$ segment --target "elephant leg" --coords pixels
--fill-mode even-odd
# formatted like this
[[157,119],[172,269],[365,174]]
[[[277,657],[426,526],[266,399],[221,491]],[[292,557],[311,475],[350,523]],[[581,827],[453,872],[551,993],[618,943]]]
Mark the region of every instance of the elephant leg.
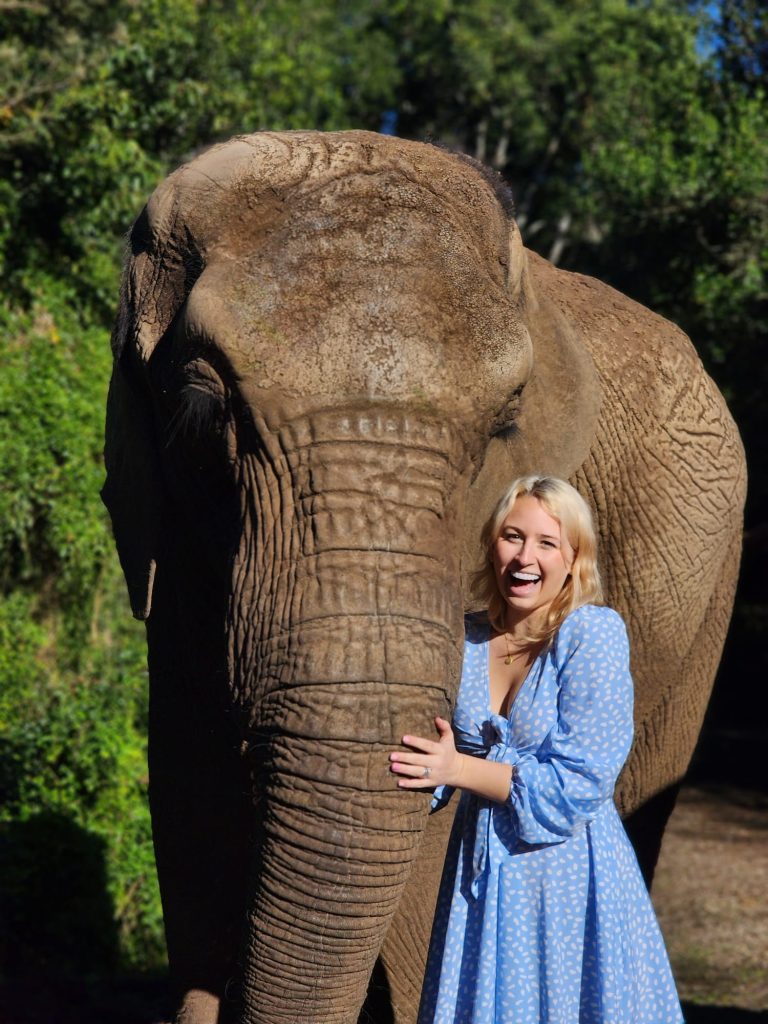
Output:
[[221,1024],[220,1010],[221,1002],[219,997],[203,990],[189,989],[184,995],[180,1006],[174,1017],[174,1024]]
[[638,744],[643,749],[652,749],[649,736],[653,736],[654,751],[681,750],[686,759],[679,767],[676,779],[669,785],[655,794],[624,819],[625,828],[635,849],[646,884],[650,890],[667,822],[673,810],[696,738],[699,734],[726,636],[737,579],[741,548],[741,536],[735,528],[727,545],[717,587],[710,598],[705,613],[688,652],[680,665],[679,684],[646,722],[638,737]]
[[367,1020],[376,1024],[415,1024],[423,983],[427,953],[446,849],[457,801],[456,796],[447,808],[430,817],[418,856],[396,914],[389,929],[380,953],[380,972],[389,991],[391,1008],[382,1008],[379,991],[378,1007],[371,1002],[371,1014]]
[[153,818],[153,834],[163,908],[172,985],[175,991],[178,1024],[219,1024],[218,1004],[234,971],[242,934],[249,832],[247,808],[236,798],[248,789],[235,764],[227,764],[195,730],[180,730],[173,738],[175,744],[185,735],[195,759],[187,758],[182,778],[177,765],[169,765],[166,750],[160,751],[162,731],[154,729],[150,749],[150,801]]
[[168,577],[158,579],[156,608],[148,625],[150,640],[149,790],[155,851],[163,910],[171,978],[177,1009],[176,1024],[221,1024],[219,1005],[236,968],[247,899],[246,881],[253,813],[247,767],[238,749],[238,734],[226,705],[226,679],[217,650],[201,620],[206,609],[197,610],[187,602],[184,615],[177,606]]

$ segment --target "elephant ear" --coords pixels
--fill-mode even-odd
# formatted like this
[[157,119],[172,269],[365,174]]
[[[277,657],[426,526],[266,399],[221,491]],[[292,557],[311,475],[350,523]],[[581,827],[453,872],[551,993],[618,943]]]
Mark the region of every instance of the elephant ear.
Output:
[[508,484],[518,476],[535,472],[570,479],[587,458],[595,433],[601,406],[601,387],[596,368],[577,328],[548,296],[548,285],[554,281],[555,267],[526,249],[525,264],[521,277],[522,306],[532,342],[532,373],[523,390],[520,412],[513,427],[490,440],[482,466],[469,490],[464,538],[464,564],[470,570],[478,566],[482,555],[479,545],[480,529]]
[[110,514],[121,565],[126,579],[132,611],[136,619],[147,619],[150,613],[160,537],[163,506],[161,477],[154,431],[152,404],[146,377],[146,364],[168,318],[159,317],[159,309],[148,309],[148,299],[154,301],[164,291],[155,268],[148,206],[138,219],[131,234],[131,251],[124,271],[118,315],[112,338],[113,370],[108,394],[104,453],[107,478],[100,494]]
[[113,371],[108,394],[104,452],[107,475],[101,494],[111,518],[120,561],[126,579],[132,611],[137,619],[146,619],[150,614],[154,579],[157,562],[163,508],[161,479],[154,436],[151,400],[143,378],[144,369],[126,338],[133,318],[129,279],[133,267],[129,267],[124,284],[118,321],[113,343],[114,355]]
[[112,340],[113,370],[108,399],[105,446],[106,481],[101,494],[110,514],[119,555],[128,588],[132,612],[137,619],[147,619],[151,611],[152,593],[166,504],[153,403],[149,385],[149,365],[160,342],[203,269],[204,261],[181,207],[182,191],[179,187],[186,169],[180,168],[157,188],[133,227],[130,239],[130,252],[124,273],[118,316]]

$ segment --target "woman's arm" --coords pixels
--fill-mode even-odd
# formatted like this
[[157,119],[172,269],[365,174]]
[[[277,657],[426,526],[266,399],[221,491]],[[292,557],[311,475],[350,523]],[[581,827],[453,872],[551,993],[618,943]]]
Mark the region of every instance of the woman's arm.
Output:
[[[580,609],[562,626],[557,655],[559,694],[557,723],[536,752],[521,755],[514,746],[493,746],[486,761],[460,755],[442,727],[438,743],[417,737],[404,737],[404,742],[419,753],[391,754],[392,770],[409,778],[398,783],[405,788],[427,788],[453,778],[450,784],[471,790],[481,796],[507,805],[516,818],[519,837],[530,844],[561,842],[595,817],[601,806],[612,798],[615,781],[629,751],[632,735],[632,687],[626,631],[620,616],[608,609]],[[432,770],[428,778],[422,777],[425,766]]]
[[534,754],[519,755],[510,748],[508,755],[516,760],[508,806],[516,818],[518,837],[531,844],[558,842],[566,839],[595,818],[602,806],[612,800],[616,780],[630,750],[633,732],[633,688],[629,668],[629,647],[625,626],[620,616],[609,608],[586,607],[578,610],[561,628],[557,656],[559,691],[557,723]]

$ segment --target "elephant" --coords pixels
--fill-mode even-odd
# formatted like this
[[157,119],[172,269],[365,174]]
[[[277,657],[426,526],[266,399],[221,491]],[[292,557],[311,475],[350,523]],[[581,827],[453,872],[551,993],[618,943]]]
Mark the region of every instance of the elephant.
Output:
[[449,719],[460,676],[468,575],[480,559],[479,527],[507,482],[534,470],[570,479],[597,516],[607,600],[628,623],[636,692],[636,736],[616,797],[649,878],[668,813],[696,741],[728,623],[739,560],[745,473],[742,444],[725,404],[682,330],[598,281],[557,269],[523,246],[509,191],[498,176],[471,159],[431,145],[373,133],[300,131],[240,136],[194,157],[157,188],[131,231],[116,328],[107,414],[104,490],[133,612],[147,623],[150,803],[171,973],[183,1024],[308,1022],[346,1024],[357,1020],[373,973],[367,1020],[414,1021],[450,811],[428,816],[428,795],[397,790],[386,756],[406,732],[429,735],[436,713]]

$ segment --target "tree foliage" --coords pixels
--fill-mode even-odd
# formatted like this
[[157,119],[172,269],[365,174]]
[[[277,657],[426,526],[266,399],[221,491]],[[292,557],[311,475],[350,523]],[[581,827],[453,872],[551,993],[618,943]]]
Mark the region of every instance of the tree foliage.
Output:
[[768,496],[765,446],[757,443],[767,373],[760,348],[766,329],[768,138],[765,89],[768,31],[758,0],[720,0],[719,4],[673,0],[319,0],[0,0],[0,263],[4,292],[0,313],[0,825],[9,840],[20,825],[34,827],[0,865],[8,921],[20,920],[29,836],[62,819],[97,843],[122,963],[149,964],[161,956],[162,940],[145,796],[145,677],[142,630],[131,622],[100,498],[103,407],[110,368],[109,339],[124,234],[153,187],[168,171],[206,145],[238,133],[267,129],[379,127],[383,118],[405,137],[433,137],[495,165],[512,183],[525,240],[561,266],[596,274],[677,321],[689,332],[730,401],[752,452],[753,520]]
[[34,267],[53,268],[70,276],[87,302],[107,316],[114,300],[114,270],[121,237],[154,184],[171,167],[202,146],[240,132],[313,126],[329,129],[364,123],[377,127],[379,112],[396,76],[396,62],[360,6],[292,0],[255,4],[240,0],[116,0],[59,0],[45,4],[25,3],[5,16],[10,30],[0,50],[0,121],[3,125],[0,177],[5,183],[0,197],[5,223],[0,268],[16,282]]
[[[0,310],[0,359],[0,462],[3,480],[0,498],[0,821],[5,821],[0,882],[9,974],[56,969],[57,958],[26,938],[28,926],[56,910],[36,901],[34,880],[54,873],[62,897],[81,874],[82,843],[73,845],[71,858],[62,857],[58,821],[70,822],[69,844],[76,829],[101,841],[105,893],[93,894],[99,907],[106,899],[112,910],[114,932],[121,938],[123,963],[145,965],[161,957],[162,941],[146,799],[145,684],[143,637],[126,614],[109,534],[97,496],[103,475],[100,453],[105,380],[111,366],[105,328],[82,321],[72,288],[50,279],[39,279],[28,310]],[[20,823],[36,833],[35,864],[27,863],[28,844],[20,843]]]

